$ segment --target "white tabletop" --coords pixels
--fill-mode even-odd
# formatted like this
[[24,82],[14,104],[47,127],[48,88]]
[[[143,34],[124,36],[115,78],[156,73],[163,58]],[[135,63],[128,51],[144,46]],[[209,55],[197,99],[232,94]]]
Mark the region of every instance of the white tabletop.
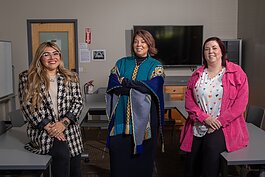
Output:
[[222,157],[226,160],[228,166],[229,165],[241,165],[260,164],[265,164],[265,131],[261,129],[250,123],[247,124],[247,125],[249,133],[249,145],[246,147],[237,151],[231,152],[230,153],[226,152],[221,153]]
[[0,170],[43,170],[47,169],[50,164],[51,160],[51,156],[47,155],[40,155],[32,153],[24,149],[24,145],[29,141],[26,134],[26,126],[28,125],[25,125],[21,127],[13,127],[10,129],[5,133],[0,136]]

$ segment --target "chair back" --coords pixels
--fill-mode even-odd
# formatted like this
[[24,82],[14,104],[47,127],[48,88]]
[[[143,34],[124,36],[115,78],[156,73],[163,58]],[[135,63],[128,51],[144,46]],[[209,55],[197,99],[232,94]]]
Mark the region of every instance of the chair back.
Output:
[[262,128],[265,132],[265,114],[261,123],[261,130]]
[[262,107],[254,105],[250,105],[248,108],[247,112],[246,121],[246,122],[251,123],[260,128],[261,128],[265,113],[265,109]]
[[0,121],[0,135],[4,133],[5,131],[6,133],[6,125],[4,121]]
[[15,127],[19,127],[23,126],[26,122],[20,109],[17,109],[17,110],[9,112],[8,115],[11,121],[12,126]]

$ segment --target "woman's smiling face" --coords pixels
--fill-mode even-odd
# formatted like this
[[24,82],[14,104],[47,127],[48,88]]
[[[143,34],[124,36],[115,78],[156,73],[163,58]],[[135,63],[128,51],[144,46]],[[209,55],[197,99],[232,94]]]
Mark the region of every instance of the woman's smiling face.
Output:
[[141,37],[137,35],[134,40],[133,46],[134,52],[138,57],[146,57],[148,53],[149,48],[145,40]]
[[210,41],[205,44],[204,52],[205,58],[208,64],[219,62],[221,63],[222,61],[222,53],[221,49],[219,45],[216,41]]
[[56,71],[56,70],[60,64],[61,60],[61,56],[60,52],[59,52],[53,48],[51,47],[46,47],[43,54],[42,53],[41,61],[43,65],[47,70],[47,72],[51,72]]

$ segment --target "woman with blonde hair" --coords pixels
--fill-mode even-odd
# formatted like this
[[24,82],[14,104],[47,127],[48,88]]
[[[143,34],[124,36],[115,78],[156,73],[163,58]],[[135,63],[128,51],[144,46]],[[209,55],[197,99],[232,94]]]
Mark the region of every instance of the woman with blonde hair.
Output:
[[63,59],[60,48],[55,43],[49,42],[43,42],[37,49],[33,60],[28,70],[27,70],[19,74],[19,95],[21,110],[28,123],[27,132],[30,142],[25,145],[26,149],[34,153],[41,154],[48,154],[52,156],[52,173],[53,177],[81,177],[81,154],[83,151],[83,146],[79,124],[77,124],[83,105],[83,104],[79,80],[77,74],[65,68],[63,63]]

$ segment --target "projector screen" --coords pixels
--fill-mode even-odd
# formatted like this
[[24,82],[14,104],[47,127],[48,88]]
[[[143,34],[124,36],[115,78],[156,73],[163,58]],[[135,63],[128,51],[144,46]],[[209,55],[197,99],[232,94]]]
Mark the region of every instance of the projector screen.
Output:
[[13,74],[12,67],[11,42],[9,41],[1,41],[0,39],[0,98],[2,98],[11,94],[13,94]]

